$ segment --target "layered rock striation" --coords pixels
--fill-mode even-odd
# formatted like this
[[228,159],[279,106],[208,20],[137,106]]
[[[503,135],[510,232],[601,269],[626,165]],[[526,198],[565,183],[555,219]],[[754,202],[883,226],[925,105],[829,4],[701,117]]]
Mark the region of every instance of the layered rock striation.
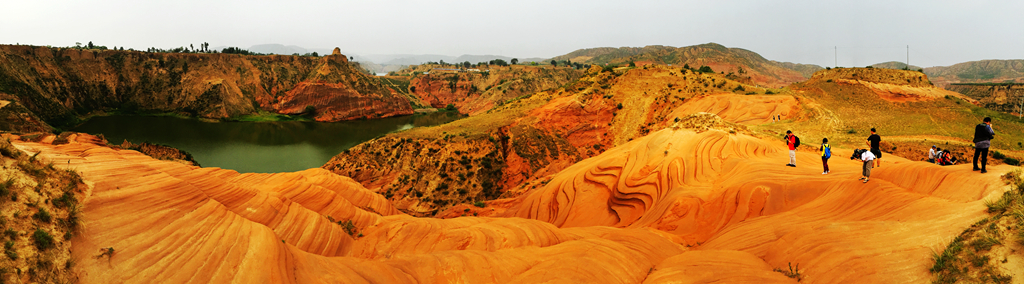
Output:
[[405,97],[394,95],[376,79],[363,74],[341,54],[318,57],[286,56],[277,55],[259,56],[199,53],[155,53],[134,51],[92,50],[6,45],[0,47],[0,94],[7,94],[52,125],[62,127],[73,125],[80,116],[100,112],[146,113],[151,112],[174,112],[196,117],[220,119],[260,113],[266,111],[287,114],[305,114],[321,121],[330,121],[412,114],[412,109]]
[[[980,175],[963,166],[944,167],[890,157],[886,166],[875,170],[870,183],[858,182],[860,163],[834,159],[830,176],[807,168],[821,161],[812,153],[798,152],[798,168],[780,166],[788,157],[782,145],[757,138],[709,114],[692,117],[579,162],[554,175],[550,182],[506,202],[498,217],[417,218],[402,214],[384,198],[352,180],[320,169],[278,174],[241,174],[228,170],[188,166],[93,144],[95,140],[82,135],[63,145],[14,141],[16,146],[58,166],[77,169],[90,187],[84,192],[81,235],[72,240],[77,270],[83,283],[136,282],[256,282],[299,283],[360,282],[420,283],[427,282],[545,282],[660,283],[684,280],[699,283],[728,281],[797,282],[774,270],[797,264],[804,283],[909,282],[930,281],[931,251],[944,245],[973,221],[986,215],[984,201],[1008,189],[996,175]],[[997,174],[1011,169],[1006,165],[989,168]],[[111,256],[102,256],[100,248],[115,248]]]

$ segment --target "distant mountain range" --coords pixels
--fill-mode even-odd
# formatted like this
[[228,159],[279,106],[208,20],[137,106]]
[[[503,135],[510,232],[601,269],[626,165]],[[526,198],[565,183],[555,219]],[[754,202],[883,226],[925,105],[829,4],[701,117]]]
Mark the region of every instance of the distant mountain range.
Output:
[[689,66],[694,69],[704,66],[709,66],[714,72],[734,73],[740,77],[749,77],[749,83],[775,87],[779,87],[805,80],[822,67],[815,65],[781,62],[768,60],[756,53],[748,50],[737,48],[730,48],[714,43],[708,43],[699,45],[680,47],[676,47],[656,45],[641,47],[624,47],[616,48],[608,47],[581,49],[562,56],[557,56],[552,59],[559,61],[569,60],[573,62],[601,65],[612,64],[627,64],[631,62],[639,65],[646,64],[671,64],[679,66]]
[[[780,86],[810,78],[813,73],[824,68],[817,65],[774,61],[766,59],[754,52],[739,48],[728,48],[715,43],[708,43],[699,45],[680,47],[656,45],[641,47],[604,47],[580,49],[569,53],[551,58],[518,58],[520,63],[533,62],[545,63],[551,60],[562,61],[568,60],[573,62],[598,65],[613,64],[646,63],[685,65],[695,69],[703,65],[707,65],[717,72],[738,72],[742,66],[746,77],[751,77],[751,83]],[[951,83],[1024,82],[1024,60],[985,60],[961,63],[950,66],[930,67],[909,66],[910,70],[923,69],[935,85],[944,87]],[[459,63],[468,61],[473,64],[498,59],[509,61],[515,57],[496,55],[466,55],[456,56],[433,54],[373,54],[369,55],[348,53],[343,50],[343,54],[353,57],[353,61],[358,62],[365,68],[377,73],[384,73],[398,70],[407,66],[433,62]],[[261,53],[289,55],[316,52],[321,55],[330,54],[334,48],[306,48],[293,45],[271,44],[249,46],[248,50]],[[873,68],[903,69],[908,66],[902,62],[891,61],[872,65]],[[213,48],[219,50],[224,46]]]
[[[1024,83],[1024,60],[1020,59],[1013,60],[984,60],[960,63],[950,66],[943,66],[922,68],[911,65],[909,69],[914,70],[923,69],[924,72],[936,86],[945,88],[952,83]],[[905,63],[897,62],[886,62],[873,65],[872,66],[877,68],[902,69],[907,66]]]

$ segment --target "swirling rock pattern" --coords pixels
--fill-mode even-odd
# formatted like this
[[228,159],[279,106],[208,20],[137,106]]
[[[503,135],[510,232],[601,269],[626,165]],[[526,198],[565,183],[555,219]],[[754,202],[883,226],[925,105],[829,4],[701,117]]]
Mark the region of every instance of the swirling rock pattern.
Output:
[[[60,166],[79,171],[90,187],[83,201],[83,229],[72,241],[77,270],[84,283],[214,282],[269,283],[438,283],[597,282],[606,283],[707,283],[730,282],[791,283],[796,281],[772,270],[798,264],[805,283],[927,282],[931,251],[942,247],[969,224],[985,215],[982,199],[1000,194],[1005,188],[995,174],[979,175],[962,166],[942,167],[891,157],[867,184],[856,181],[861,163],[833,159],[831,175],[821,175],[815,170],[819,161],[812,153],[798,153],[798,168],[781,166],[789,158],[780,143],[712,128],[702,131],[667,128],[574,164],[555,175],[547,184],[506,203],[511,204],[502,217],[417,218],[400,213],[383,198],[352,180],[318,168],[294,173],[246,174],[215,168],[201,168],[151,158],[134,151],[107,148],[88,135],[70,136],[71,143],[62,145],[14,141],[16,146]],[[111,257],[98,257],[100,248],[115,248]],[[1008,171],[1008,166],[994,166],[992,172]],[[352,220],[348,231],[337,222]]]

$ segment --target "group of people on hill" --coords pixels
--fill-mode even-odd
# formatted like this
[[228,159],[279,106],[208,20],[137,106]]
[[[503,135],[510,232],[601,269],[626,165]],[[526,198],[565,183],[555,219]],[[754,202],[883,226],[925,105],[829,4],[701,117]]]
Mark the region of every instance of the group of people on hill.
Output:
[[929,151],[928,156],[928,160],[929,162],[944,166],[957,164],[959,162],[957,156],[949,149],[945,149],[939,148],[934,145],[932,145]]
[[[995,133],[991,126],[991,117],[985,117],[982,124],[976,125],[974,137],[975,149],[973,164],[973,170],[987,173],[987,158],[991,140],[994,139]],[[858,179],[867,184],[872,168],[880,167],[882,155],[880,148],[881,137],[877,133],[876,128],[871,128],[871,135],[865,140],[870,149],[855,149],[851,160],[859,160],[863,162],[862,178]],[[941,165],[952,165],[957,163],[956,159],[948,150],[944,151],[933,145],[929,152],[929,162]],[[784,138],[789,150],[790,162],[785,166],[796,167],[796,150],[800,143],[800,139],[793,134],[791,130],[787,130]],[[830,173],[828,162],[832,155],[832,151],[827,138],[823,138],[819,149],[823,167],[822,175]],[[982,167],[977,166],[980,158]]]

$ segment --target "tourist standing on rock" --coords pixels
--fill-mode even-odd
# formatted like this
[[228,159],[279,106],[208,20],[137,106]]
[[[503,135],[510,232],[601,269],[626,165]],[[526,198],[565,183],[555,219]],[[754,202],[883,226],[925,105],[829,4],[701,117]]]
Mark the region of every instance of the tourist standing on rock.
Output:
[[932,145],[929,151],[928,156],[928,162],[933,163],[935,163],[935,161],[937,153],[937,147],[934,145]]
[[822,174],[829,174],[828,160],[831,156],[831,150],[827,138],[823,138],[822,143],[820,148],[823,165],[824,170]]
[[872,152],[873,151],[865,151],[861,155],[861,159],[863,162],[863,177],[859,179],[866,183],[868,182],[872,167],[872,160],[875,160],[876,158]]
[[792,130],[787,130],[785,138],[787,145],[789,149],[790,158],[790,162],[785,166],[795,167],[796,149],[800,144],[799,138],[792,134]]
[[871,128],[870,130],[872,134],[867,139],[867,143],[870,147],[870,151],[874,156],[875,163],[874,167],[880,167],[880,160],[882,156],[879,146],[881,140],[880,136],[876,134],[876,128]]
[[[991,117],[985,117],[982,123],[976,126],[973,142],[975,143],[975,150],[973,162],[973,170],[976,171],[980,170],[983,173],[987,173],[986,169],[988,152],[990,145],[990,140],[994,138],[995,133],[991,126]],[[979,169],[978,165],[979,155],[981,156],[981,166]]]

